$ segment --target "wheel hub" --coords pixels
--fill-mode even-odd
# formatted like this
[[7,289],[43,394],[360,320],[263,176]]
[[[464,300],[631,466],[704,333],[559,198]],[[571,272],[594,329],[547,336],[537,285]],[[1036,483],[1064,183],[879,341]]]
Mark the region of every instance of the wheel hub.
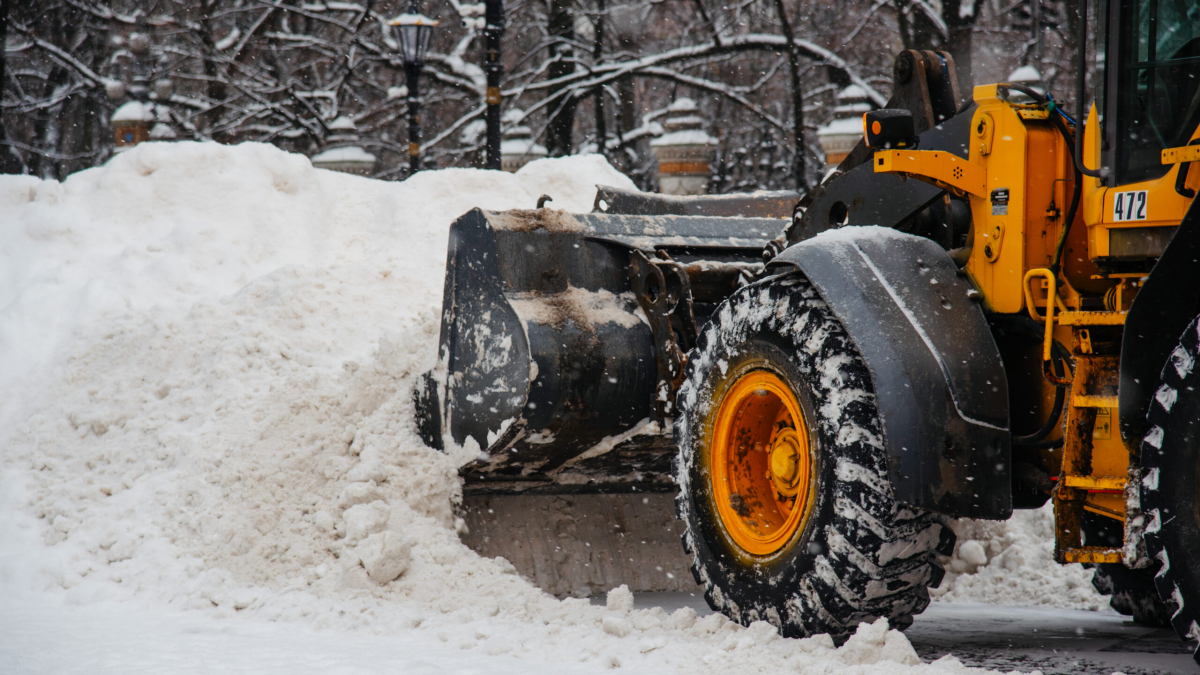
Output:
[[810,484],[813,479],[811,451],[806,422],[797,397],[782,378],[768,370],[752,370],[740,376],[721,398],[714,423],[710,454],[710,472],[715,509],[722,528],[737,547],[754,556],[770,556],[785,548],[805,526],[812,507]]
[[799,490],[801,476],[807,474],[806,442],[799,437],[794,428],[784,427],[777,431],[769,452],[770,462],[770,478],[777,492],[787,497],[794,497]]

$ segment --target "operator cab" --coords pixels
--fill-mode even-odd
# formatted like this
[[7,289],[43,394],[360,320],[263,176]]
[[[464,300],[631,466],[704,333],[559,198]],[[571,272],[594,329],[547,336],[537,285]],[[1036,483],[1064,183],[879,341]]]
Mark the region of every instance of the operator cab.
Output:
[[1107,186],[1112,187],[1161,178],[1173,167],[1161,161],[1161,150],[1187,145],[1200,123],[1200,2],[1193,0],[1115,0],[1110,4],[1107,20],[1112,27],[1113,47],[1103,56],[1102,131],[1102,162],[1107,171]]

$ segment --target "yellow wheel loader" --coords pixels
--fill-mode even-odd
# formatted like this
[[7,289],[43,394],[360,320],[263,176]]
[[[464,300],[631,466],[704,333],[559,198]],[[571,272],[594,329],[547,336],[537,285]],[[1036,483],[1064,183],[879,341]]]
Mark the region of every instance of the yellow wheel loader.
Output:
[[[586,564],[660,569],[668,557],[635,531],[639,521],[680,534],[692,576],[711,605],[739,622],[770,621],[788,636],[851,632],[858,622],[884,616],[900,628],[925,608],[955,542],[948,518],[1002,519],[1053,500],[1057,561],[1098,565],[1097,586],[1114,595],[1114,605],[1147,620],[1169,620],[1184,639],[1200,639],[1200,205],[1200,4],[1195,0],[1100,0],[1090,37],[1086,6],[1080,21],[1079,73],[1095,65],[1096,102],[1087,108],[1081,76],[1072,116],[1049,93],[1005,83],[975,87],[971,101],[960,100],[953,60],[947,53],[906,51],[896,58],[889,106],[864,116],[864,140],[821,185],[802,197],[785,193],[676,199],[600,188],[593,214],[573,215],[550,210],[467,213],[452,226],[437,367],[423,377],[415,392],[421,431],[430,444],[476,447],[480,456],[462,469],[468,499],[549,498],[509,546],[545,531],[559,543],[526,547],[554,559],[588,513],[563,526],[564,513],[592,499],[616,499],[590,514],[589,532],[612,528],[624,541]],[[646,515],[673,498],[678,523]],[[1091,36],[1102,58],[1084,59]]]

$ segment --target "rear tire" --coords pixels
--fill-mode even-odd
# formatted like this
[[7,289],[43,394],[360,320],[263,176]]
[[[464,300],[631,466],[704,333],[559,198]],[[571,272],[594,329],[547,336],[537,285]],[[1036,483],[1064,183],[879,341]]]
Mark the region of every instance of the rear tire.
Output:
[[[1190,641],[1200,641],[1200,469],[1200,316],[1188,326],[1162,371],[1161,382],[1147,415],[1151,426],[1141,445],[1141,462],[1144,472],[1141,488],[1141,505],[1149,520],[1144,534],[1148,552],[1162,564],[1154,580],[1160,597],[1171,615],[1171,623],[1181,638]],[[1200,648],[1193,656],[1200,664]]]
[[[1110,606],[1119,613],[1131,617],[1134,623],[1141,625],[1162,628],[1170,627],[1170,613],[1159,597],[1153,579],[1161,566],[1156,563],[1140,569],[1131,569],[1120,563],[1088,564],[1084,566],[1095,569],[1091,584],[1101,594],[1110,596]],[[1121,521],[1085,511],[1082,522],[1085,545],[1112,548],[1121,548],[1124,542],[1124,527]]]
[[[741,289],[723,303],[689,355],[677,402],[675,437],[679,450],[677,511],[685,526],[683,545],[693,558],[692,571],[711,607],[745,625],[760,619],[770,622],[791,638],[826,632],[840,636],[853,632],[859,623],[886,616],[894,628],[905,628],[929,603],[927,587],[939,585],[944,574],[937,555],[952,553],[955,535],[940,517],[898,504],[891,493],[879,415],[870,374],[853,341],[807,280],[797,274],[766,279]],[[744,461],[762,448],[760,443],[743,443],[728,454],[714,430],[726,428],[733,417],[740,420],[749,403],[731,412],[726,399],[736,398],[739,383],[754,378],[785,383],[800,411],[810,459],[809,502],[799,525],[793,519],[775,519],[778,527],[793,527],[766,547],[746,546],[746,527],[762,526],[762,515],[773,508],[769,499],[745,499],[727,486],[753,479],[752,472],[736,466],[728,470],[724,488],[714,484],[713,457],[735,457],[728,462]],[[758,458],[753,466],[771,478],[775,465]],[[732,507],[717,505],[717,495],[733,501]],[[742,522],[725,522],[735,510]],[[774,458],[776,444],[764,455]]]
[[1145,626],[1163,628],[1170,627],[1170,613],[1159,597],[1154,580],[1157,567],[1150,569],[1131,569],[1120,563],[1104,563],[1096,566],[1092,582],[1095,589],[1102,594],[1110,596],[1110,607],[1119,613],[1130,617],[1134,623]]

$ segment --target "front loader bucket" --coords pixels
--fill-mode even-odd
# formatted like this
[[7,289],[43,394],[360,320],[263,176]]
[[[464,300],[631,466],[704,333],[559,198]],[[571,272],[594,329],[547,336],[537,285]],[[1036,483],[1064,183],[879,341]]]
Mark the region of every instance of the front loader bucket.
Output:
[[433,446],[478,444],[481,458],[463,468],[466,493],[663,491],[672,489],[670,421],[655,402],[663,393],[654,330],[634,291],[629,269],[636,250],[650,257],[668,258],[695,279],[691,294],[697,322],[737,285],[738,273],[760,265],[763,246],[782,231],[788,221],[778,218],[725,218],[667,215],[570,214],[554,210],[491,212],[475,209],[460,218],[451,226],[437,367],[419,381],[416,396],[422,435]]

